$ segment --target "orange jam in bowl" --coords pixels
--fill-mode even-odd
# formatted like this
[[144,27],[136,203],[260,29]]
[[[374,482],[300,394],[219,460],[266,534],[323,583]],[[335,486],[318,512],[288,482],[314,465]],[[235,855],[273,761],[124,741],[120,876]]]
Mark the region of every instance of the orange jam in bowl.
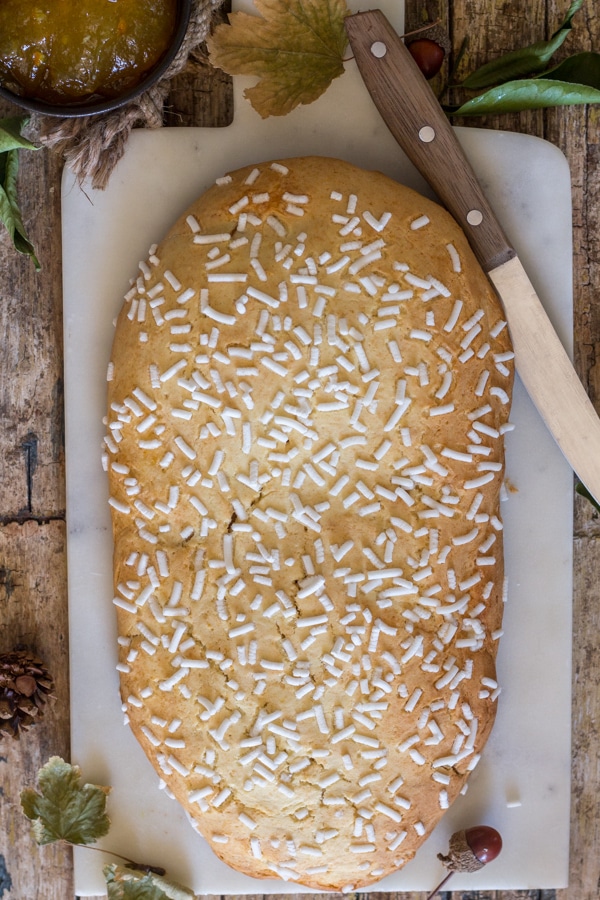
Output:
[[119,104],[110,102],[139,92],[167,56],[172,58],[185,33],[190,3],[179,0],[0,0],[0,84],[26,106],[33,108],[38,104],[56,107],[56,115],[63,108],[82,106],[82,111],[104,111],[105,107]]

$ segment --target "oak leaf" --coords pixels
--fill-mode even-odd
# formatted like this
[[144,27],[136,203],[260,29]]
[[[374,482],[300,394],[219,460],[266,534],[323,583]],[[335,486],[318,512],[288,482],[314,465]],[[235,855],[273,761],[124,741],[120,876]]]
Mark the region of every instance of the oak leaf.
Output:
[[345,0],[254,0],[258,15],[236,12],[229,15],[229,24],[218,25],[208,43],[211,62],[231,75],[254,75],[259,77],[257,84],[245,90],[244,94],[261,117],[286,115],[298,105],[311,103],[323,93],[334,79],[344,72],[344,53],[347,43],[343,20],[349,13]]

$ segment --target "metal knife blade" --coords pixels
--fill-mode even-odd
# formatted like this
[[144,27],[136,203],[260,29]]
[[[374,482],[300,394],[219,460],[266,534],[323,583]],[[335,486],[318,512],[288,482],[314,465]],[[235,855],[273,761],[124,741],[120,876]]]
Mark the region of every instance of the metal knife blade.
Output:
[[360,72],[371,97],[397,142],[463,229],[481,265],[495,287],[504,307],[514,347],[516,368],[527,391],[561,450],[579,478],[596,500],[600,502],[600,420],[559,339],[527,274],[489,205],[454,132],[435,96],[400,37],[380,10],[375,9],[348,16],[345,21],[349,41]]

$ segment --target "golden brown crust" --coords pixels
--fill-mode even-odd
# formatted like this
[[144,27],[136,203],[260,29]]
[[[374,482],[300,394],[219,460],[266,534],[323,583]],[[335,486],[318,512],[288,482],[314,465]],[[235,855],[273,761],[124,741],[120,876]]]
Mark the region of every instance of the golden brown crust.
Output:
[[221,859],[254,877],[281,877],[327,891],[371,884],[409,860],[460,791],[492,728],[496,704],[495,655],[502,614],[503,564],[499,499],[504,467],[503,445],[512,388],[512,351],[501,308],[454,221],[438,206],[386,178],[331,159],[305,158],[247,167],[212,187],[179,221],[141,269],[118,320],[110,370],[107,452],[115,546],[115,600],[119,619],[121,692],[132,729],[153,764]]

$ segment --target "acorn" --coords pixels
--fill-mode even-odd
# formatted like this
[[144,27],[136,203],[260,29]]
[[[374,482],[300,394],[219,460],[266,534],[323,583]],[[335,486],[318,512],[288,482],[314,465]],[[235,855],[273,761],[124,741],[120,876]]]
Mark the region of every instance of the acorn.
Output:
[[429,80],[438,74],[446,57],[451,52],[451,45],[448,35],[441,25],[435,24],[411,33],[405,36],[405,44],[425,78]]
[[448,855],[438,854],[438,858],[452,871],[473,872],[478,870],[498,856],[502,848],[502,840],[500,835],[493,827],[481,825],[456,832],[451,836]]
[[493,860],[500,854],[502,847],[502,839],[498,831],[490,826],[478,825],[465,830],[456,831],[450,838],[448,855],[438,854],[438,859],[450,870],[448,874],[428,896],[426,900],[432,900],[439,891],[448,881],[455,872],[475,872]]

